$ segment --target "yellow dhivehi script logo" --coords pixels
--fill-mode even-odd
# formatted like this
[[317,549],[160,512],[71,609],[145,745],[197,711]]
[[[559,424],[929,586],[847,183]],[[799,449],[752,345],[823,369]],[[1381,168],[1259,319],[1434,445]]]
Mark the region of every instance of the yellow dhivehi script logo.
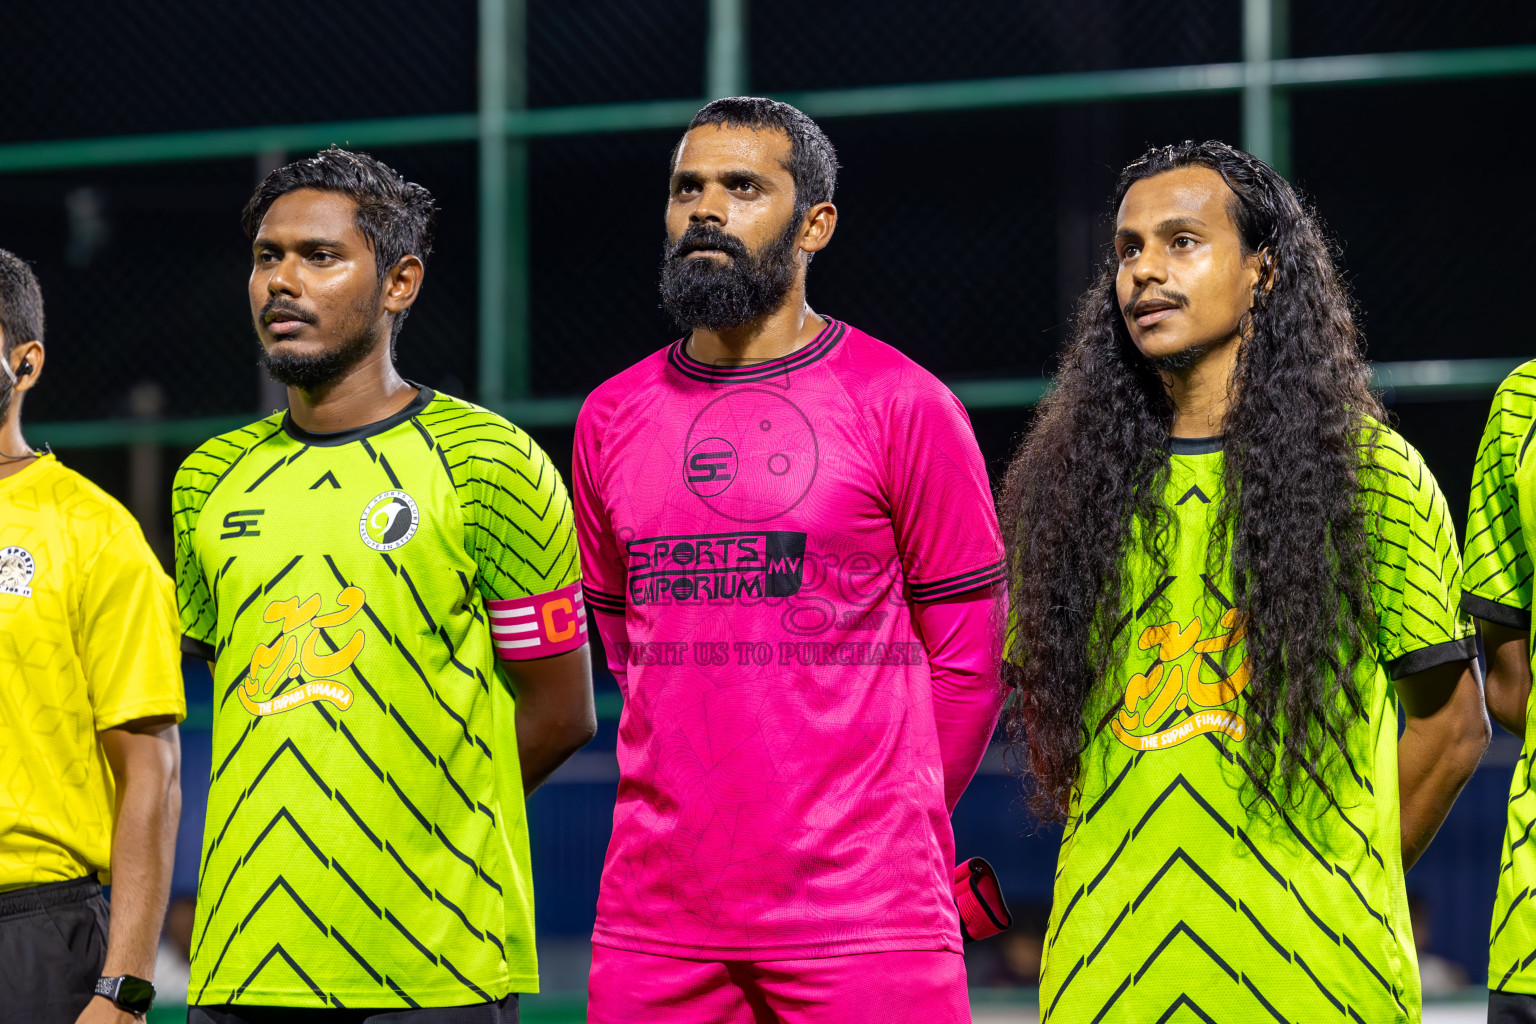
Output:
[[[1220,619],[1219,626],[1228,631],[1201,638],[1202,623],[1198,615],[1187,626],[1172,621],[1146,628],[1137,640],[1140,650],[1157,649],[1157,660],[1147,671],[1133,675],[1126,685],[1124,704],[1109,725],[1121,742],[1138,751],[1165,749],[1202,734],[1220,732],[1235,740],[1243,740],[1247,725],[1232,706],[1250,681],[1251,663],[1245,656],[1237,670],[1226,675],[1217,656],[1239,644],[1245,631],[1242,613],[1230,608]],[[1162,729],[1170,712],[1189,712],[1176,724]],[[1186,667],[1181,660],[1191,653],[1195,656]]]
[[[349,623],[366,604],[363,590],[349,585],[338,594],[338,610],[321,614],[322,600],[318,593],[301,602],[297,596],[271,602],[264,608],[263,619],[269,623],[281,623],[281,635],[270,644],[258,644],[239,690],[240,701],[253,715],[268,716],[322,700],[345,712],[354,698],[350,688],[333,678],[350,668],[365,646],[365,634],[360,628],[339,646],[323,631]],[[287,688],[294,679],[299,684]],[[329,649],[322,653],[322,643]]]

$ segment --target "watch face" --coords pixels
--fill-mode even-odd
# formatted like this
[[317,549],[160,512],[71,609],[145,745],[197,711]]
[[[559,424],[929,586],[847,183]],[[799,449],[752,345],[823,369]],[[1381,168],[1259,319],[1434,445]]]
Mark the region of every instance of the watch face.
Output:
[[147,1012],[154,1000],[155,992],[153,984],[148,981],[130,976],[124,976],[115,1001],[118,1005],[133,1012]]

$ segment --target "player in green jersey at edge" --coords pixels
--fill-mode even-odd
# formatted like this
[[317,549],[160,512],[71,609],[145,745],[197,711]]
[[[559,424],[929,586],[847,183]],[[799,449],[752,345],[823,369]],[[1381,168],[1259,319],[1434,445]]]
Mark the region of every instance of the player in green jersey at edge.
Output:
[[1383,423],[1349,302],[1317,222],[1284,180],[1260,160],[1217,141],[1152,149],[1121,172],[1113,244],[1103,275],[1084,298],[1055,385],[1007,474],[1001,516],[1010,545],[1014,626],[1004,677],[1018,688],[1004,713],[1014,739],[1026,745],[1032,795],[1043,814],[1065,820],[1039,998],[1044,1022],[1257,1021],[1419,1021],[1421,996],[1403,875],[1433,837],[1489,739],[1471,622],[1458,612],[1459,550],[1442,494],[1416,451]]
[[207,442],[186,460],[174,481],[177,577],[185,649],[214,663],[213,760],[188,992],[191,1024],[364,1021],[384,1013],[392,1024],[503,1024],[517,1019],[517,995],[538,990],[525,795],[594,734],[596,725],[571,505],[556,469],[525,433],[485,409],[402,380],[393,366],[394,344],[422,284],[435,216],[431,195],[369,156],[332,149],[273,171],[243,212],[252,255],[249,297],[264,365],[288,390],[288,410]]
[[1536,867],[1531,834],[1536,821],[1536,793],[1533,789],[1533,737],[1530,731],[1532,586],[1533,569],[1526,538],[1536,533],[1536,461],[1530,449],[1536,402],[1536,361],[1518,367],[1498,389],[1480,447],[1472,484],[1460,607],[1480,620],[1488,666],[1487,707],[1493,719],[1524,742],[1513,773],[1496,900],[1491,922],[1489,959],[1490,1023],[1536,1022]]

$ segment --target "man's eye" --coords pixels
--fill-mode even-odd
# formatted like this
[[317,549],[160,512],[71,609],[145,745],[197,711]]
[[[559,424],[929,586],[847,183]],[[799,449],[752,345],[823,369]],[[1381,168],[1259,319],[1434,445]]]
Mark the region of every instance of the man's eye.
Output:
[[318,251],[312,254],[310,258],[312,262],[322,263],[326,263],[336,260],[335,255],[324,251]]
[[1188,249],[1193,248],[1198,241],[1188,236],[1180,236],[1174,240],[1173,244],[1175,248],[1179,248]]
[[1140,253],[1140,247],[1136,245],[1130,245],[1128,244],[1121,249],[1120,258],[1122,262],[1135,258]]
[[751,182],[741,182],[733,186],[735,191],[746,192],[755,191],[755,184]]
[[276,262],[278,258],[276,254],[270,251],[263,251],[257,254],[257,263],[268,264]]

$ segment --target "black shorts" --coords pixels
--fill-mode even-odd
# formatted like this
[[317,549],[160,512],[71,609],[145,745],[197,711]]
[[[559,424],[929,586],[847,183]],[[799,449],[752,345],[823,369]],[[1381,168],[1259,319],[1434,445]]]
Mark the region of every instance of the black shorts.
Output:
[[105,961],[108,927],[108,905],[95,878],[88,877],[64,882],[46,884],[0,893],[0,998],[3,1002],[0,1019],[50,1024],[72,1024],[92,998]]
[[1489,1024],[1536,1024],[1536,996],[1518,993],[1508,993],[1495,990],[1490,992],[1488,1020]]
[[397,1010],[385,1009],[337,1009],[231,1005],[194,1006],[188,1009],[188,1024],[518,1024],[518,996],[514,994],[493,1002],[462,1006]]

